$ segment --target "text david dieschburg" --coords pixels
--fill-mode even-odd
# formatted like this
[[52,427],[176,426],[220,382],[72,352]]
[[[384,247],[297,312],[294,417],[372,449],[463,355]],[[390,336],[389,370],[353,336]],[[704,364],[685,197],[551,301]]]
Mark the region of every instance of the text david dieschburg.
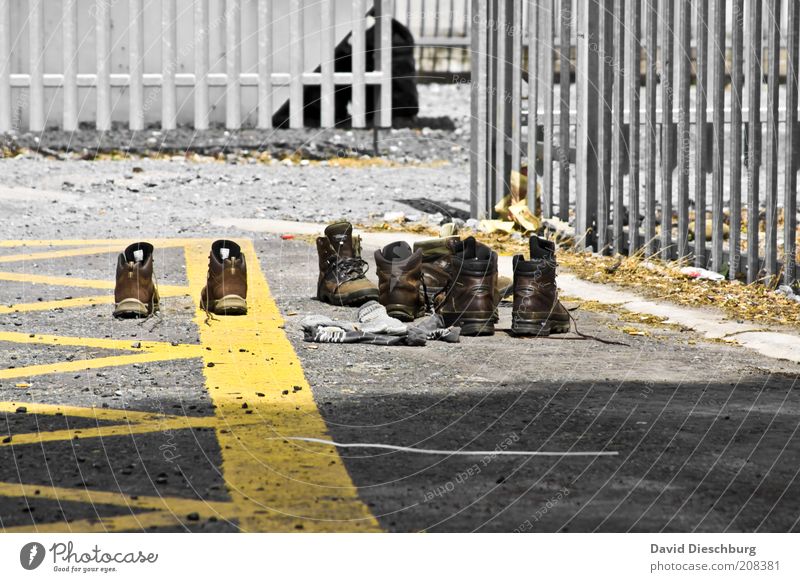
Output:
[[705,545],[693,543],[685,544],[659,545],[660,544],[651,543],[650,548],[650,554],[740,554],[755,557],[757,549],[755,546],[739,546],[731,544]]

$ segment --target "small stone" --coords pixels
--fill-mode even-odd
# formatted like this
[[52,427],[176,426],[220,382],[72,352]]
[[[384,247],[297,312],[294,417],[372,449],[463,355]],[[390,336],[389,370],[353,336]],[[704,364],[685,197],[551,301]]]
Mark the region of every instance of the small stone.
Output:
[[27,408],[24,406],[20,406],[16,408],[16,413],[20,414],[24,414],[27,413]]
[[134,342],[131,346],[132,348],[137,349],[141,348],[141,342]]
[[187,519],[190,521],[197,521],[201,518],[197,512],[192,512],[187,515]]
[[208,368],[212,368],[216,366],[215,365],[213,362],[208,362],[207,365]]
[[2,443],[8,443],[12,441],[12,436],[10,435],[6,437],[2,440]]

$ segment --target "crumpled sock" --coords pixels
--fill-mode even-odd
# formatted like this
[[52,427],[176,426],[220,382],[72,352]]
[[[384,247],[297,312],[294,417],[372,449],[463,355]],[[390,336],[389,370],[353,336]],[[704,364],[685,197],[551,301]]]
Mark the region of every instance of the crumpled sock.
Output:
[[355,331],[359,328],[353,322],[333,320],[329,316],[313,314],[305,317],[299,322],[304,331],[318,326],[333,327],[338,327],[345,331]]
[[405,338],[383,334],[377,334],[360,331],[348,331],[336,326],[326,326],[321,325],[309,328],[304,328],[304,341],[318,343],[359,343],[390,346],[403,344]]
[[428,340],[438,340],[450,343],[458,343],[460,340],[461,327],[448,327],[444,324],[444,320],[440,314],[433,314],[426,317],[414,325],[407,328],[410,336],[413,330],[415,335],[420,333],[424,334],[424,338]]
[[359,329],[365,332],[398,336],[406,335],[408,326],[399,320],[389,316],[385,307],[376,301],[372,300],[367,302],[359,308],[358,315]]

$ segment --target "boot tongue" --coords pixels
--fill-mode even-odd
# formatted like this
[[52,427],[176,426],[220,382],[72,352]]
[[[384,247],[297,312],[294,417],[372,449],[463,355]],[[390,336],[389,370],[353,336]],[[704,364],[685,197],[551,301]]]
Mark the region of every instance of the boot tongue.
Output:
[[344,258],[350,258],[354,256],[352,229],[352,224],[345,222],[329,225],[325,230],[325,235],[329,240],[337,256]]
[[532,235],[529,242],[530,250],[530,259],[553,259],[555,252],[555,246],[553,242],[539,237],[535,235]]

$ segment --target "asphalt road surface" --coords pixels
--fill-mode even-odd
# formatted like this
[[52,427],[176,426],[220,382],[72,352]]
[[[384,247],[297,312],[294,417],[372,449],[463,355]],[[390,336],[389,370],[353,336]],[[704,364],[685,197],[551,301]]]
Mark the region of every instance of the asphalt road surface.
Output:
[[[358,191],[380,184],[442,184],[465,168],[403,168],[315,172],[314,168],[258,167],[146,165],[127,182],[157,171],[162,186],[135,192],[100,178],[130,173],[130,163],[82,164],[21,160],[0,200],[0,214],[6,218],[0,249],[0,527],[5,530],[80,531],[796,531],[800,529],[797,365],[757,355],[733,344],[706,341],[688,330],[634,321],[613,311],[575,310],[581,332],[628,344],[610,345],[578,338],[520,339],[507,335],[511,307],[503,305],[498,334],[451,344],[431,342],[425,348],[306,344],[298,321],[311,312],[353,319],[355,310],[332,307],[315,301],[316,252],[309,243],[210,227],[209,216],[292,215],[291,201],[302,199],[333,217],[339,196],[356,202]],[[197,305],[210,240],[223,235],[241,240],[248,255],[251,314],[206,323]],[[156,267],[164,301],[162,317],[139,322],[111,318],[112,276],[124,240],[144,239],[156,242]],[[280,181],[285,201],[270,211],[247,176]],[[308,197],[308,176],[327,176],[325,196]],[[439,452],[332,446],[329,442],[377,444]],[[553,457],[500,455],[495,452],[556,452]],[[197,187],[179,182],[182,174],[200,176]],[[210,175],[238,176],[222,183]]]

